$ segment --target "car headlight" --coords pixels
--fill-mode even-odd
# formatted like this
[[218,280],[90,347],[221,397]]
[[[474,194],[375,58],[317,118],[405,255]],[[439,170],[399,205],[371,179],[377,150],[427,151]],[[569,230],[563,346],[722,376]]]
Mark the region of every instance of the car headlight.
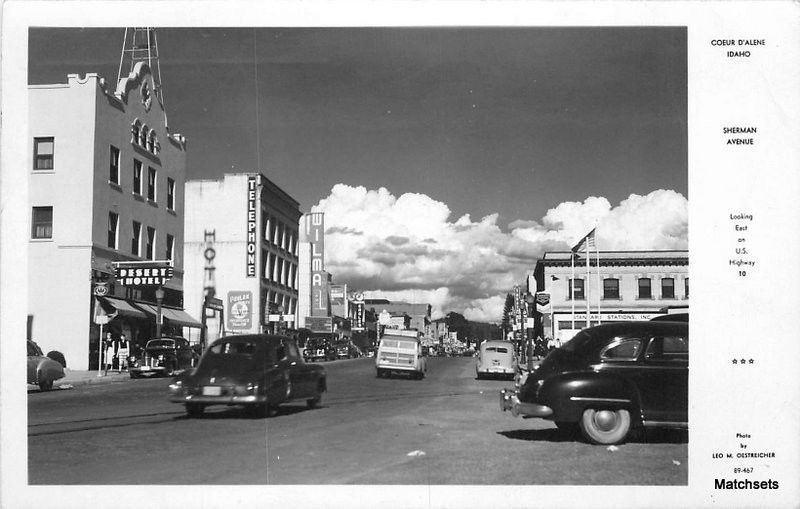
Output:
[[259,385],[255,383],[248,383],[246,387],[247,392],[253,394],[257,393],[259,389]]
[[178,393],[182,392],[183,386],[182,382],[179,380],[177,380],[169,384],[169,390],[173,393]]

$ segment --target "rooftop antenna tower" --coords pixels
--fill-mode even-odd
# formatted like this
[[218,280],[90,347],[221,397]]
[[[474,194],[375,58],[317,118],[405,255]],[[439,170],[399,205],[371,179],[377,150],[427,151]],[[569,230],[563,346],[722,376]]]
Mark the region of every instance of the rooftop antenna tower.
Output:
[[[129,28],[125,27],[124,37],[117,77],[117,84],[130,73],[138,62],[146,62],[150,70],[154,82],[153,87],[155,96],[164,111],[166,127],[166,112],[163,94],[156,30],[151,27],[137,27]],[[128,66],[123,76],[123,67]]]

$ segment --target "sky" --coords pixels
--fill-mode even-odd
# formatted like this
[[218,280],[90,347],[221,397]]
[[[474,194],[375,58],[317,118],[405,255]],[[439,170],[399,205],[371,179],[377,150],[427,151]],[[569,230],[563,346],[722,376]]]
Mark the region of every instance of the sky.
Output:
[[[225,172],[260,171],[300,202],[301,210],[326,212],[326,266],[336,282],[367,291],[368,296],[431,303],[436,316],[454,310],[476,321],[499,321],[506,293],[523,282],[545,250],[567,250],[596,224],[600,249],[686,249],[688,217],[686,30],[679,27],[639,28],[361,28],[159,28],[157,33],[165,104],[171,128],[188,138],[187,179],[220,177]],[[31,29],[29,40],[29,84],[66,82],[66,74],[92,72],[116,80],[124,29]]]

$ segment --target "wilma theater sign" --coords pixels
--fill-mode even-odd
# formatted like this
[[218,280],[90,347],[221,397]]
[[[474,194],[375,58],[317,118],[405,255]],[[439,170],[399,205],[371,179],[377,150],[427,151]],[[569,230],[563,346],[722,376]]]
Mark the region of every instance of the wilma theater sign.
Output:
[[121,285],[130,287],[153,286],[162,286],[173,277],[174,273],[171,261],[164,261],[130,262],[119,262],[115,263],[115,280]]
[[311,265],[311,316],[328,316],[328,284],[327,275],[324,269],[324,213],[318,212],[309,213],[305,218],[305,230],[308,241],[310,245]]

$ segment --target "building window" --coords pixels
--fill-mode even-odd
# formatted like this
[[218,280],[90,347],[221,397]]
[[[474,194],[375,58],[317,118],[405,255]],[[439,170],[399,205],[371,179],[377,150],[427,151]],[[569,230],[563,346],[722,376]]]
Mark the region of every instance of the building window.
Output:
[[113,212],[109,212],[108,219],[108,230],[107,247],[113,249],[117,249],[117,235],[118,229],[119,215]]
[[571,280],[567,279],[568,287],[567,292],[569,301],[573,298],[572,294],[573,288],[573,280],[574,282],[574,300],[585,300],[584,283],[584,279],[579,279]]
[[141,128],[140,123],[137,118],[131,125],[131,136],[132,134],[131,143],[134,144],[139,144],[139,137]]
[[143,166],[141,161],[134,159],[133,162],[133,193],[141,196],[142,192],[142,170]]
[[139,134],[139,137],[137,141],[138,145],[144,148],[146,148],[147,139],[147,135],[149,131],[149,129],[146,124],[141,127]]
[[270,256],[269,265],[269,272],[268,279],[271,281],[276,281],[275,276],[275,264],[276,258],[274,254]]
[[155,228],[147,227],[146,251],[145,253],[147,259],[152,260],[154,259],[155,233],[156,234]]
[[687,299],[689,296],[689,277],[684,278],[685,296]]
[[148,167],[148,177],[147,198],[149,201],[156,202],[156,178],[157,174],[155,169],[151,167]]
[[155,131],[151,131],[148,133],[147,142],[147,150],[152,153],[155,153]]
[[661,282],[662,292],[662,299],[672,299],[675,297],[674,290],[674,278],[662,278]]
[[167,206],[168,210],[175,211],[175,181],[171,178],[167,178]]
[[52,170],[54,167],[54,137],[42,137],[40,138],[34,138],[34,170]]
[[174,236],[167,234],[166,237],[166,259],[172,261],[173,261],[174,251]]
[[638,281],[638,299],[651,299],[652,297],[651,286],[651,282],[650,278],[639,278]]
[[110,146],[110,151],[109,182],[119,185],[120,182],[119,177],[119,173],[120,153],[119,149],[113,146]]
[[141,231],[142,227],[141,223],[133,220],[132,225],[131,252],[134,256],[140,256]]
[[603,299],[619,299],[619,280],[615,278],[608,278],[603,280]]
[[264,224],[263,237],[265,240],[269,241],[269,235],[271,224],[271,218],[268,214],[264,216],[263,223]]
[[33,239],[52,239],[53,206],[47,206],[45,207],[32,207],[32,226],[31,235]]

